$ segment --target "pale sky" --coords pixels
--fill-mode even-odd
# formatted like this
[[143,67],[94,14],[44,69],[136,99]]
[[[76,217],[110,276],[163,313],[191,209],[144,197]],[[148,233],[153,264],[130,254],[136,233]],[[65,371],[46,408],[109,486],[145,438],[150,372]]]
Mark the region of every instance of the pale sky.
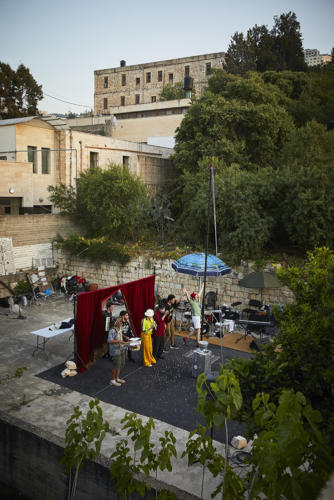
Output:
[[64,103],[46,96],[39,104],[39,109],[51,112],[66,113],[70,111],[78,113],[93,107],[94,95],[94,70],[117,67],[122,59],[129,65],[227,50],[231,37],[236,31],[244,33],[256,24],[272,27],[274,16],[290,11],[295,12],[300,23],[304,48],[316,48],[322,53],[330,53],[334,43],[333,27],[334,11],[334,0],[238,0],[191,0],[141,0],[94,0],[0,0],[0,61],[9,64],[14,70],[21,63],[28,67],[38,83],[42,85],[44,93],[82,106]]

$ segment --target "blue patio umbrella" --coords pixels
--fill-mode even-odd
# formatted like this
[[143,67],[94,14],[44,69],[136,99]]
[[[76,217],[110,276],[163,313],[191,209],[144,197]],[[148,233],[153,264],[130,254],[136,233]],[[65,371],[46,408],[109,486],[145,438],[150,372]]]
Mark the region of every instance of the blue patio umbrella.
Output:
[[[199,277],[203,277],[205,273],[205,253],[192,253],[194,254],[189,254],[182,257],[172,263],[172,267],[175,271],[180,273],[187,274]],[[207,267],[206,276],[219,276],[231,273],[232,269],[220,259],[212,254],[207,254]]]

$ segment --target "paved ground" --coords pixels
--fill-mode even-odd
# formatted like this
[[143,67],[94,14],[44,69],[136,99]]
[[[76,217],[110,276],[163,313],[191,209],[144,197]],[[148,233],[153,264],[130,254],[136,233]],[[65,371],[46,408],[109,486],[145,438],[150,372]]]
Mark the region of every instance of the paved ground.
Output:
[[[138,359],[136,364],[128,364],[124,373],[127,383],[121,388],[112,387],[108,385],[110,371],[107,360],[100,360],[86,373],[63,381],[60,376],[64,361],[71,356],[73,349],[73,338],[67,333],[50,340],[46,345],[48,358],[41,351],[32,356],[36,343],[36,337],[29,332],[46,326],[72,316],[74,306],[62,296],[48,299],[44,302],[27,307],[22,311],[26,319],[17,319],[17,315],[8,315],[8,309],[0,308],[0,376],[2,396],[0,400],[0,411],[37,426],[51,435],[64,438],[66,420],[72,415],[74,406],[79,405],[85,411],[92,396],[100,398],[104,416],[119,434],[106,436],[101,452],[108,458],[115,446],[115,442],[126,434],[121,430],[120,421],[127,410],[135,411],[144,417],[154,416],[156,425],[153,438],[156,443],[166,429],[171,429],[177,438],[177,447],[180,454],[188,437],[188,431],[194,428],[196,420],[200,421],[200,417],[193,413],[196,405],[195,379],[191,377],[191,347],[182,347],[178,350],[168,353],[158,366],[150,368],[143,368]],[[178,458],[171,473],[161,473],[159,479],[180,488],[194,496],[200,494],[201,468],[196,464],[189,468],[184,460]],[[214,479],[208,478],[203,498],[209,498],[216,484]],[[214,435],[217,448],[223,450],[223,435],[218,433]],[[224,357],[244,355],[238,351],[224,349]],[[14,377],[17,368],[26,367],[22,378]],[[241,430],[236,424],[230,432],[231,437]],[[216,349],[214,353],[216,357],[220,356],[220,351]],[[182,344],[182,338],[177,341]]]

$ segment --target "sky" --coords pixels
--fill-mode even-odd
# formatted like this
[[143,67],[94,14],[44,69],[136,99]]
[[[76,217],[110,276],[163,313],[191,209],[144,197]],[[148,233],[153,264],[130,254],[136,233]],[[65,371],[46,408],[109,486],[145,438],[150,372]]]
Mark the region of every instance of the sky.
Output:
[[118,0],[0,0],[0,61],[9,64],[14,70],[21,63],[28,67],[38,84],[42,85],[45,98],[39,103],[39,109],[52,113],[81,113],[94,107],[94,70],[118,67],[122,59],[129,65],[227,50],[232,36],[236,31],[245,33],[256,24],[272,27],[274,16],[291,11],[295,12],[301,27],[304,48],[316,48],[322,53],[330,53],[334,43],[333,21],[334,17],[334,0],[238,0],[183,0]]

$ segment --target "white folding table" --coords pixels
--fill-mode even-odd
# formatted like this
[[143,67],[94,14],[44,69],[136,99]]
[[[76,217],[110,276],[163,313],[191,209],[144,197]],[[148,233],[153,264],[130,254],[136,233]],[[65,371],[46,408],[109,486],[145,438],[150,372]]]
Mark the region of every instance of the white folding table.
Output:
[[[45,350],[45,346],[48,341],[49,340],[59,335],[71,332],[72,334],[74,331],[74,323],[70,328],[52,329],[52,325],[46,327],[35,331],[31,331],[30,333],[36,336],[36,347],[33,352],[32,357],[39,350],[44,352],[48,359],[48,356]],[[62,321],[65,322],[69,322],[72,318],[68,318]]]

